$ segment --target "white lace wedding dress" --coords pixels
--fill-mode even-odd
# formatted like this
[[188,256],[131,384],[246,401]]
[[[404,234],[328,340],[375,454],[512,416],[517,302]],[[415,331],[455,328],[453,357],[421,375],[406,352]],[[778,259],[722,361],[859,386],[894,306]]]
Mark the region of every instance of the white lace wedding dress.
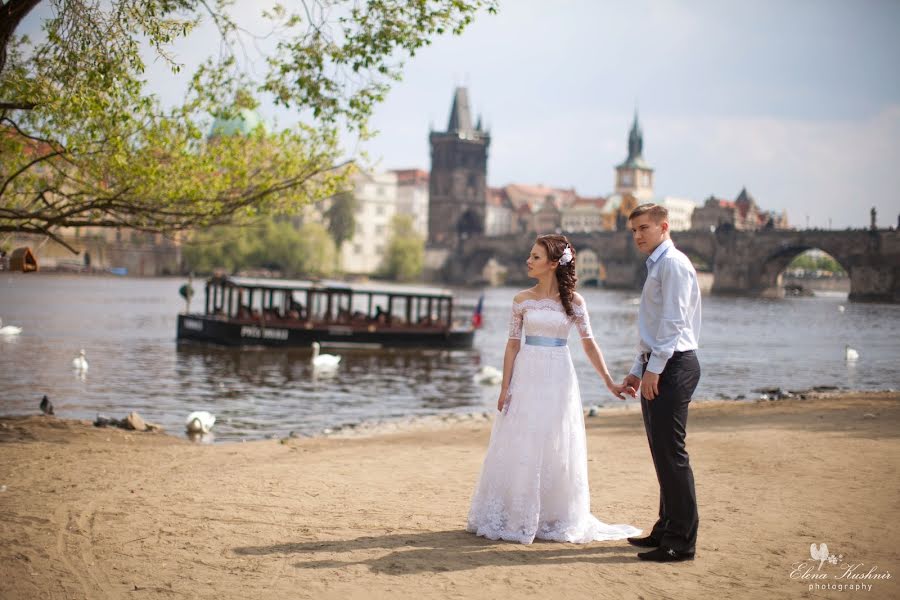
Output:
[[572,324],[576,325],[582,338],[593,337],[586,307],[574,304],[575,318],[568,318],[560,301],[545,299],[513,303],[508,337],[520,339],[524,330],[525,338],[516,357],[510,387],[510,398],[504,412],[498,412],[493,425],[490,441],[468,515],[467,531],[489,538],[531,543],[535,538],[574,543],[619,539],[639,535],[641,531],[629,525],[604,524],[591,514],[584,420],[579,388],[568,347],[527,344],[527,336],[543,336],[530,341],[546,342],[548,338],[567,339]]

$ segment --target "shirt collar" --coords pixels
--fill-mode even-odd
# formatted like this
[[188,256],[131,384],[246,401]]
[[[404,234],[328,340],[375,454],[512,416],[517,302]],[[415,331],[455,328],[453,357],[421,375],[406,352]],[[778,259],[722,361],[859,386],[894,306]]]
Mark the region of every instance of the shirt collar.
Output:
[[666,239],[658,246],[648,258],[646,262],[648,267],[653,263],[657,261],[666,253],[669,248],[673,247],[673,243],[671,239]]

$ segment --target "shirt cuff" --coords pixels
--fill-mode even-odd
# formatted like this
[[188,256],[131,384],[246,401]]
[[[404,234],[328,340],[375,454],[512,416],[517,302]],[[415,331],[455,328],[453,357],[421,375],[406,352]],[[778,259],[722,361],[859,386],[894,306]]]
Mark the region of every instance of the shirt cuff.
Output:
[[643,364],[639,357],[635,361],[629,374],[633,375],[639,379],[641,379],[643,375]]
[[655,354],[651,354],[648,365],[646,370],[656,374],[661,374],[665,367],[668,360],[668,358],[663,359]]

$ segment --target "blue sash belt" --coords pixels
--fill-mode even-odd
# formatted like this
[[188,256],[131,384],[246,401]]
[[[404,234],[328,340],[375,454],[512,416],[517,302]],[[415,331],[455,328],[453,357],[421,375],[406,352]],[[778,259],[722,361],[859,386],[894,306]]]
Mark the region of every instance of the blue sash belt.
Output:
[[535,336],[525,335],[525,344],[538,346],[557,347],[566,346],[568,341],[564,338],[557,338],[545,336]]

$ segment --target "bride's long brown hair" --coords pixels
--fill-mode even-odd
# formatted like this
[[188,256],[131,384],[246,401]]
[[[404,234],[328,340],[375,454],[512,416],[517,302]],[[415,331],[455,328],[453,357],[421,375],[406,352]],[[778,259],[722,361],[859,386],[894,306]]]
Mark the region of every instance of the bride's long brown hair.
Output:
[[562,304],[567,315],[573,318],[574,312],[572,305],[577,279],[575,266],[576,258],[575,248],[569,242],[565,236],[552,234],[538,236],[535,243],[540,244],[545,248],[550,261],[559,261],[567,246],[569,246],[573,259],[565,265],[559,264],[556,269],[556,275]]

